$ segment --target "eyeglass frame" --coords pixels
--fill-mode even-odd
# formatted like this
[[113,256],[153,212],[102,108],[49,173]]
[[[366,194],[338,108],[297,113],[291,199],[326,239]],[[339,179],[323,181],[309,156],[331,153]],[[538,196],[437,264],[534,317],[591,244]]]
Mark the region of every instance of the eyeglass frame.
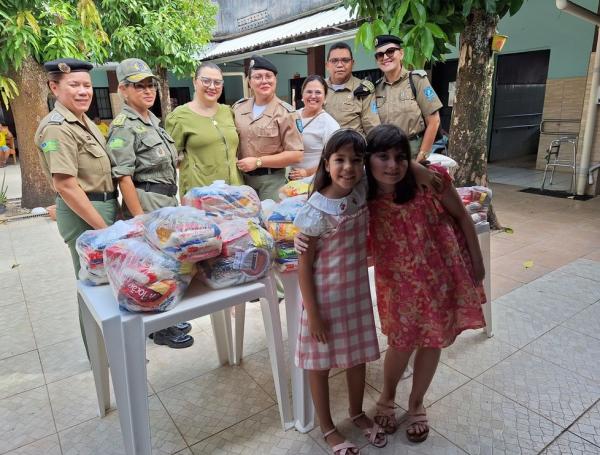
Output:
[[151,91],[158,92],[159,86],[158,82],[154,81],[153,81],[151,85],[142,84],[142,82],[127,82],[126,85],[129,86],[133,87],[137,92],[143,92],[147,89]]
[[[222,88],[224,85],[224,80],[222,79],[214,79],[202,76],[201,76],[196,79],[200,81],[201,85],[206,88],[210,88],[213,84],[215,88]],[[208,86],[207,84],[206,80],[207,82],[208,80]]]
[[275,81],[277,76],[273,73],[272,72],[268,74],[251,74],[248,78],[256,82],[260,82],[264,81],[267,82],[271,82]]
[[353,62],[355,60],[354,59],[350,57],[346,57],[336,58],[335,57],[327,60],[328,63],[334,65],[335,67],[338,63],[342,63],[343,65],[347,65]]
[[384,56],[388,57],[389,58],[393,57],[396,51],[400,51],[403,49],[399,47],[390,47],[384,51],[376,52],[374,55],[375,61],[379,61],[383,60]]

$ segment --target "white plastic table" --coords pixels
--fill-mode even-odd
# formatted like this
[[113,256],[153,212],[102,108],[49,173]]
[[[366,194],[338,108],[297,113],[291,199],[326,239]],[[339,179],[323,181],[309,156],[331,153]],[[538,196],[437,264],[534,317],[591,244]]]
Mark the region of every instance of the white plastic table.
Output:
[[[314,428],[314,410],[308,380],[307,372],[295,366],[294,357],[297,342],[301,304],[301,294],[299,288],[297,272],[279,273],[279,276],[284,286],[288,337],[288,342],[291,370],[294,425],[298,431],[305,433]],[[486,273],[484,284],[486,299],[483,309],[486,325],[485,331],[489,338],[493,335],[491,303],[490,254],[490,230],[488,222],[475,225],[483,257]],[[372,267],[368,275],[373,276]]]
[[104,416],[110,405],[108,376],[110,368],[126,453],[130,455],[151,455],[151,439],[148,408],[146,358],[146,335],[179,323],[206,315],[216,313],[213,322],[220,360],[232,359],[231,332],[231,317],[225,317],[224,311],[245,301],[260,299],[273,375],[283,429],[294,427],[289,400],[287,375],[285,371],[282,332],[278,302],[272,275],[260,281],[220,290],[210,290],[194,279],[181,303],[167,312],[151,314],[131,313],[120,309],[109,286],[88,286],[78,281],[79,304],[82,314],[85,334],[98,398],[100,416]]

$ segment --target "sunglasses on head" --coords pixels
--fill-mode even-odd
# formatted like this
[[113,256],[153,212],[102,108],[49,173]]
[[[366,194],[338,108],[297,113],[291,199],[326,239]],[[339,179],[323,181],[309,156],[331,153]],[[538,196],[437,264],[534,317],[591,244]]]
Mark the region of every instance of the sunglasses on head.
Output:
[[374,55],[376,60],[382,60],[385,56],[389,58],[392,58],[395,52],[401,50],[401,48],[395,47],[391,47],[393,48],[389,48],[383,52],[376,52]]

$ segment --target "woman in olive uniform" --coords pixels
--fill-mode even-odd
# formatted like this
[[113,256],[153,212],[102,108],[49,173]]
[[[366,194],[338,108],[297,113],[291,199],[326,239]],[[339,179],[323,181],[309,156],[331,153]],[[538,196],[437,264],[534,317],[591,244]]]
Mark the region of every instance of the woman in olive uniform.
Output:
[[195,92],[193,100],[177,108],[166,117],[166,129],[173,138],[178,151],[182,157],[179,176],[179,189],[181,197],[192,187],[211,185],[215,180],[222,180],[231,185],[243,185],[243,179],[237,167],[237,152],[239,140],[231,107],[217,103],[223,91],[224,80],[221,69],[213,63],[201,63],[197,69],[193,81]]
[[277,69],[270,61],[263,57],[253,56],[250,61],[248,75],[254,96],[250,98],[241,100],[233,105],[236,125],[240,139],[240,145],[238,151],[238,167],[244,174],[245,183],[256,190],[261,200],[268,199],[279,200],[278,191],[286,183],[285,168],[302,162],[304,148],[301,133],[302,123],[293,107],[276,97]]
[[[149,110],[155,102],[158,86],[157,78],[146,63],[139,59],[126,59],[119,64],[116,71],[119,84],[119,91],[125,102],[122,111],[112,122],[109,131],[107,148],[112,164],[112,175],[118,182],[123,198],[123,214],[128,218],[150,212],[160,208],[178,205],[176,180],[177,154],[173,140],[164,129],[159,126],[159,119]],[[188,322],[156,332],[153,337],[156,344],[165,344],[173,348],[183,348],[193,345],[193,338],[186,333],[192,328]]]

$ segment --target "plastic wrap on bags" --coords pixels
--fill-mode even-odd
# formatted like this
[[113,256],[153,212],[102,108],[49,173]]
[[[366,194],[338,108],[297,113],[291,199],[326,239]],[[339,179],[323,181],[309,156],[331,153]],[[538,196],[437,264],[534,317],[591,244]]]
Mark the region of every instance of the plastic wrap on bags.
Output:
[[283,241],[276,244],[276,258],[283,259],[292,259],[296,258],[297,260],[298,255],[295,249],[293,242],[287,242]]
[[217,289],[249,282],[264,277],[271,265],[271,257],[274,245],[273,239],[267,231],[251,220],[239,219],[227,220],[219,224],[222,231],[223,247],[221,256],[199,263],[203,281],[210,287]]
[[308,195],[310,188],[310,182],[302,180],[295,180],[289,182],[280,189],[279,192],[280,199],[283,199],[300,195]]
[[133,312],[161,312],[169,310],[180,301],[191,280],[196,269],[194,264],[181,262],[158,250],[142,240],[133,238],[119,241],[106,248],[104,252],[104,262],[111,288],[119,304],[123,308]]
[[79,272],[79,279],[86,282],[86,284],[99,285],[109,283],[104,266],[103,253],[106,248],[117,241],[129,238],[140,237],[143,235],[143,225],[140,217],[125,221],[118,221],[106,228],[86,231],[80,235],[76,241],[76,250],[80,259],[81,268]]
[[487,221],[487,213],[492,197],[492,192],[489,188],[481,186],[474,186],[472,187],[460,187],[456,189],[467,211],[475,224]]
[[457,162],[451,158],[445,155],[437,153],[431,153],[427,159],[431,164],[439,165],[447,170],[449,175],[453,177],[455,173],[459,166]]
[[292,223],[301,207],[307,202],[307,195],[300,195],[288,198],[287,198],[276,204],[274,210],[268,218],[268,222],[287,222]]
[[279,272],[284,273],[298,270],[298,262],[297,258],[295,259],[283,259],[277,258],[275,261],[275,267]]
[[184,195],[182,204],[206,211],[210,215],[222,217],[242,217],[246,218],[259,217],[260,213],[261,205],[259,197],[254,189],[246,185],[238,186],[229,185],[222,181],[216,181],[208,186],[192,188]]
[[293,224],[289,222],[271,222],[269,221],[267,226],[269,232],[276,242],[282,241],[286,241],[288,242],[293,241],[295,235],[300,232],[299,228]]
[[189,262],[196,262],[220,255],[222,245],[220,230],[213,217],[209,216],[203,211],[190,207],[181,206],[179,207],[168,207],[156,210],[147,215],[144,221],[144,233],[147,240],[157,248],[180,261]]

